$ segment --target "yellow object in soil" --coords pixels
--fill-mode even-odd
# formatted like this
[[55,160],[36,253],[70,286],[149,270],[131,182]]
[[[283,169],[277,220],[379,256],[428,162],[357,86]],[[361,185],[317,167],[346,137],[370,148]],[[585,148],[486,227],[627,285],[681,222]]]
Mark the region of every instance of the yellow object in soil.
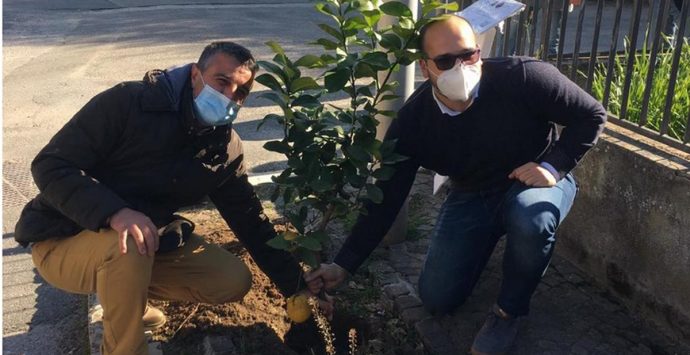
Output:
[[290,232],[289,230],[284,232],[284,239],[289,241],[292,240],[296,239],[299,235],[298,233],[291,231]]
[[287,315],[293,322],[297,323],[301,323],[306,321],[310,317],[312,312],[306,296],[301,294],[299,295],[293,295],[287,299]]

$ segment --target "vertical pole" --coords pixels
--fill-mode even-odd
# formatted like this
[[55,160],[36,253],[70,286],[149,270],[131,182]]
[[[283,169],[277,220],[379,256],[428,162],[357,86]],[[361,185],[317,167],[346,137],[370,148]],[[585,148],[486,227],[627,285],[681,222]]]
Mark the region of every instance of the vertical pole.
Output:
[[[407,97],[411,95],[414,90],[415,82],[415,63],[412,63],[391,74],[390,81],[396,81],[400,83],[395,94],[401,97],[395,100],[385,101],[382,104],[382,110],[398,111],[402,106]],[[399,214],[383,240],[381,245],[388,245],[403,242],[405,239],[408,222],[408,202],[406,201],[401,208]],[[390,117],[380,115],[377,118],[379,122],[377,129],[377,139],[382,140],[392,121]],[[379,29],[387,28],[395,23],[392,17],[383,15],[378,24]],[[412,12],[415,19],[418,17],[418,0],[407,0],[407,4]]]

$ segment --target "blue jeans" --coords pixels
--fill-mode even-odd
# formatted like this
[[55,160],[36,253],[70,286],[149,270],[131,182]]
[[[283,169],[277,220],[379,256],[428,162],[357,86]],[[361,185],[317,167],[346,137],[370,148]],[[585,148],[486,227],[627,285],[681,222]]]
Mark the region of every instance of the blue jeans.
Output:
[[433,314],[448,313],[462,304],[471,293],[500,237],[506,234],[507,242],[503,258],[503,278],[497,304],[505,311],[514,316],[527,315],[530,299],[548,265],[553,252],[556,230],[571,208],[577,189],[573,176],[569,174],[551,188],[535,188],[516,182],[507,188],[475,192],[461,192],[453,189],[447,197],[439,213],[424,266],[419,281],[419,293],[425,307]]

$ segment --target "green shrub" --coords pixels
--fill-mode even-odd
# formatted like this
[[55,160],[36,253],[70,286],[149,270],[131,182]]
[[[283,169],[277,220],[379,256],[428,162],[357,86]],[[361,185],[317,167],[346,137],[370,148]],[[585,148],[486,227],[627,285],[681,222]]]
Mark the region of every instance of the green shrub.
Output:
[[[690,105],[690,45],[687,38],[683,38],[681,55],[670,114],[668,136],[682,141],[686,127]],[[665,38],[667,45],[662,47],[658,55],[653,78],[648,107],[646,127],[659,131],[663,116],[667,92],[671,74],[671,67],[674,48],[669,38]],[[635,123],[639,123],[650,58],[650,53],[645,40],[642,48],[635,58],[632,71],[630,91],[628,99],[627,114],[625,119]],[[626,57],[616,57],[614,65],[608,107],[608,111],[614,115],[620,116],[629,43],[626,39]],[[592,93],[597,99],[603,100],[607,68],[605,63],[599,63],[594,73],[592,88]]]
[[[283,198],[287,220],[286,231],[268,242],[272,247],[288,250],[313,267],[318,267],[317,253],[328,239],[325,226],[333,219],[346,217],[352,210],[366,213],[362,206],[363,202],[381,203],[384,194],[371,179],[386,180],[392,177],[394,164],[407,158],[393,152],[394,141],[382,142],[376,138],[377,116],[394,116],[395,112],[384,109],[381,103],[399,98],[395,93],[398,83],[391,80],[391,74],[403,65],[411,64],[422,57],[417,48],[417,39],[420,28],[444,10],[457,11],[457,3],[447,4],[438,0],[421,0],[422,9],[420,18],[416,20],[407,5],[398,1],[356,0],[325,0],[316,2],[315,8],[330,21],[317,25],[327,36],[313,42],[319,47],[314,54],[307,54],[295,60],[290,59],[278,43],[267,42],[275,54],[272,62],[262,61],[258,63],[268,73],[258,76],[256,80],[272,91],[260,95],[281,107],[281,114],[269,114],[264,119],[278,122],[284,129],[284,138],[266,143],[264,149],[286,155],[288,166],[274,181],[277,187],[271,199]],[[347,104],[339,106],[327,98],[328,94],[348,97]],[[394,24],[386,27],[378,25],[383,16],[394,17]],[[309,76],[301,71],[305,69],[319,69],[321,74],[315,77]]]

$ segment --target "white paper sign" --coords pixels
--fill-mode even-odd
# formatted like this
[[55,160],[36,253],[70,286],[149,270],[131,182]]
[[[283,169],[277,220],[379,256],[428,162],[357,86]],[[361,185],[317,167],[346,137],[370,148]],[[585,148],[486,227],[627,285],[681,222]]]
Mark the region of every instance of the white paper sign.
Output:
[[471,25],[475,33],[480,34],[498,25],[506,19],[520,12],[525,8],[525,4],[512,0],[478,0],[470,6],[455,14],[467,20]]

